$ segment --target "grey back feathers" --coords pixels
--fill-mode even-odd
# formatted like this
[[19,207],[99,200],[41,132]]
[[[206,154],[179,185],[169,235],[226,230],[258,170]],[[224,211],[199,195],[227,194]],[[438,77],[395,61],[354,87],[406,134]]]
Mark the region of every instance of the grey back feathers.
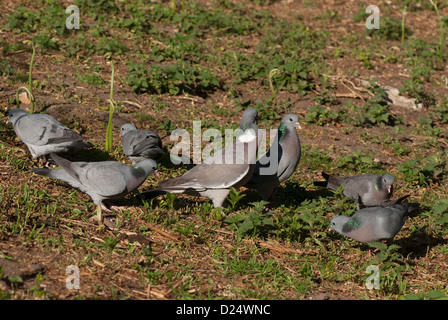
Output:
[[8,121],[12,123],[16,134],[22,142],[26,144],[31,154],[34,159],[53,153],[66,152],[72,148],[87,148],[92,146],[90,144],[83,142],[84,138],[80,135],[59,122],[51,116],[46,114],[29,114],[25,111],[21,109],[13,109],[9,112]]
[[289,114],[284,116],[269,150],[258,159],[256,165],[254,172],[250,180],[245,186],[256,191],[262,196],[264,200],[268,200],[277,186],[291,176],[294,172],[300,160],[301,154],[301,148],[299,139],[296,128],[300,126],[298,120],[298,116],[294,114]]
[[241,131],[237,135],[235,141],[227,147],[216,151],[215,154],[207,158],[201,163],[192,168],[180,177],[169,179],[160,183],[157,190],[155,190],[157,195],[160,190],[173,193],[183,193],[198,196],[202,196],[207,197],[212,200],[214,207],[221,207],[230,191],[230,187],[238,187],[246,183],[252,175],[255,168],[256,158],[258,147],[258,126],[254,123],[258,114],[255,109],[248,109],[243,114],[240,126]]
[[150,158],[153,159],[164,154],[165,153],[162,148],[162,142],[159,136],[156,132],[149,130],[138,130],[132,123],[127,123],[121,126],[122,145],[123,153],[129,157],[133,164],[134,164],[146,158]]
[[383,206],[380,206],[364,208],[356,212],[353,216],[349,217],[341,215],[334,217],[331,221],[331,229],[343,235],[363,243],[388,239],[393,239],[401,229],[408,217],[408,213],[416,208],[416,204],[411,204],[404,197]]
[[345,177],[323,173],[322,174],[326,181],[313,183],[317,186],[322,186],[332,190],[336,190],[342,185],[344,185],[344,195],[353,199],[357,202],[359,206],[375,206],[380,205],[384,200],[389,200],[393,193],[393,189],[394,177],[390,174],[386,174],[382,175],[378,174],[365,174],[354,176],[349,176]]
[[136,189],[143,183],[149,174],[155,172],[157,165],[155,161],[151,159],[146,159],[133,166],[129,166],[123,163],[115,161],[87,162],[73,162],[51,153],[51,158],[62,168],[60,169],[34,168],[33,172],[40,175],[61,180],[86,193],[91,197],[95,204],[100,204],[103,200],[116,198],[124,196]]

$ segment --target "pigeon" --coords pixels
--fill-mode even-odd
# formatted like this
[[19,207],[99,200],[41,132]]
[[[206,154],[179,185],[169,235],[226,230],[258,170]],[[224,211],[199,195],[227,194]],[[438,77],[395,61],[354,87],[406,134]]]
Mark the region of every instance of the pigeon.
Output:
[[121,143],[124,154],[129,157],[133,165],[145,158],[149,158],[153,159],[165,153],[162,149],[162,142],[159,136],[156,132],[148,130],[138,130],[132,123],[127,123],[121,126],[121,131],[122,141]]
[[409,203],[406,196],[394,201],[386,203],[381,206],[370,207],[361,209],[350,217],[340,215],[332,218],[330,230],[334,230],[342,235],[349,237],[359,242],[364,243],[383,240],[390,240],[394,238],[396,234],[400,231],[406,220],[409,213],[418,207],[418,204],[413,203]]
[[237,188],[247,183],[252,175],[255,168],[257,152],[260,138],[257,125],[254,123],[259,113],[254,109],[247,109],[243,114],[236,138],[232,144],[217,151],[202,162],[186,172],[182,176],[166,180],[161,182],[156,190],[151,190],[142,197],[149,198],[160,195],[164,192],[189,194],[195,196],[202,196],[211,199],[215,208],[222,207],[225,200],[229,193],[231,187]]
[[353,199],[357,202],[358,209],[362,207],[367,207],[380,205],[382,201],[389,200],[392,195],[394,179],[393,175],[389,174],[379,175],[381,174],[363,174],[361,175],[344,177],[335,175],[329,175],[323,172],[322,175],[327,181],[318,181],[313,184],[317,186],[322,186],[332,190],[336,190],[344,183],[344,195]]
[[254,189],[262,196],[263,200],[268,200],[271,196],[278,185],[290,177],[295,170],[299,162],[301,155],[301,148],[299,139],[296,128],[300,129],[300,125],[298,121],[298,116],[294,114],[287,114],[283,119],[280,125],[276,136],[269,150],[260,157],[257,161],[254,173],[249,181],[245,186],[250,189]]
[[67,152],[71,148],[88,148],[93,146],[89,143],[83,142],[84,138],[80,135],[64,125],[48,114],[30,114],[21,109],[12,109],[9,113],[7,123],[12,123],[15,132],[22,142],[26,144],[33,158],[37,159],[44,156],[45,157],[51,153]]
[[33,172],[40,175],[61,180],[66,182],[76,188],[89,195],[97,206],[97,218],[101,223],[102,219],[102,208],[109,211],[103,204],[103,201],[116,198],[123,197],[139,187],[146,179],[150,173],[156,172],[157,164],[153,159],[145,159],[133,166],[129,166],[123,163],[115,161],[85,162],[72,162],[54,154],[50,154],[51,157],[62,169],[34,168]]

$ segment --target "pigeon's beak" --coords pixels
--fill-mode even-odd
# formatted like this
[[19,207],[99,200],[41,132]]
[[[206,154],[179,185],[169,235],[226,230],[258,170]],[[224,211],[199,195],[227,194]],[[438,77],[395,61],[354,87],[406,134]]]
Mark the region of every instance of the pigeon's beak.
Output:
[[158,170],[154,170],[156,171],[154,173],[156,177],[159,177],[160,175]]
[[391,186],[387,186],[388,193],[390,194],[391,192]]
[[6,121],[6,124],[9,124],[10,122],[8,118]]
[[301,126],[299,122],[296,123],[296,128],[299,129],[301,129]]
[[332,231],[333,230],[331,226],[330,226],[328,230],[328,231]]

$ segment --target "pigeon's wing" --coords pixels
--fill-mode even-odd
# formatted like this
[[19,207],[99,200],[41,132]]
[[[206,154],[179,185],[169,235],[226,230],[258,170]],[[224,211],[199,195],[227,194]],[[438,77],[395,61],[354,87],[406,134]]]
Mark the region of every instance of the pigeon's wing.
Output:
[[50,154],[51,158],[60,166],[72,177],[85,187],[88,193],[94,193],[103,197],[110,197],[122,194],[127,191],[127,178],[130,174],[129,171],[129,167],[122,163],[114,161],[92,162],[72,162],[65,159],[54,154]]
[[63,125],[58,121],[49,115],[43,114],[32,114],[32,115],[20,118],[17,122],[15,128],[18,136],[24,143],[39,146],[51,144],[55,144],[73,141],[82,141],[83,137],[67,127]]
[[140,156],[138,155],[147,156],[156,155],[164,153],[161,147],[161,141],[159,136],[155,132],[149,131],[139,131],[135,130],[129,132],[123,136],[122,141],[122,145],[124,153],[129,156]]
[[208,164],[202,163],[187,171],[184,175],[180,177],[167,180],[159,184],[159,188],[165,190],[184,190],[193,189],[197,191],[203,191],[207,189],[222,189],[229,188],[239,183],[248,173],[249,169],[249,165],[243,164]]

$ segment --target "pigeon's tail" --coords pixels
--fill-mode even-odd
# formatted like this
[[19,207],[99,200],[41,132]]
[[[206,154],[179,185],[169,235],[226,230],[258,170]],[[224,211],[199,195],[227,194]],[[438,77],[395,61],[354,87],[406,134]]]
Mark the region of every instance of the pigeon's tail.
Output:
[[62,169],[58,169],[38,168],[33,168],[33,172],[42,176],[43,176],[60,180],[64,181],[72,185],[73,186],[77,186],[79,183],[68,174]]
[[321,173],[323,177],[326,180],[324,181],[315,181],[314,184],[316,186],[323,187],[327,187],[329,178],[329,175],[324,172]]
[[145,199],[152,199],[161,195],[165,195],[167,193],[166,191],[155,189],[157,190],[152,190],[144,192],[142,192],[139,196],[140,198]]
[[408,205],[408,202],[403,200],[405,200],[411,195],[407,195],[400,198],[393,200],[383,200],[380,205],[383,207],[390,207],[397,204],[404,204]]
[[408,213],[410,213],[415,210],[418,210],[420,208],[420,204],[418,203],[409,203],[408,209]]
[[342,182],[343,182],[342,179],[344,178],[334,175],[330,175],[324,172],[322,172],[322,177],[326,180],[324,181],[318,181],[314,182],[314,185],[317,186],[323,187],[334,190],[338,189]]
[[81,148],[79,149],[86,148],[90,148],[94,146],[91,143],[87,142],[80,141],[76,141],[72,143],[71,146],[75,148]]
[[43,168],[33,168],[33,172],[39,175],[45,176],[47,177],[51,177],[51,171],[52,171],[51,169]]

